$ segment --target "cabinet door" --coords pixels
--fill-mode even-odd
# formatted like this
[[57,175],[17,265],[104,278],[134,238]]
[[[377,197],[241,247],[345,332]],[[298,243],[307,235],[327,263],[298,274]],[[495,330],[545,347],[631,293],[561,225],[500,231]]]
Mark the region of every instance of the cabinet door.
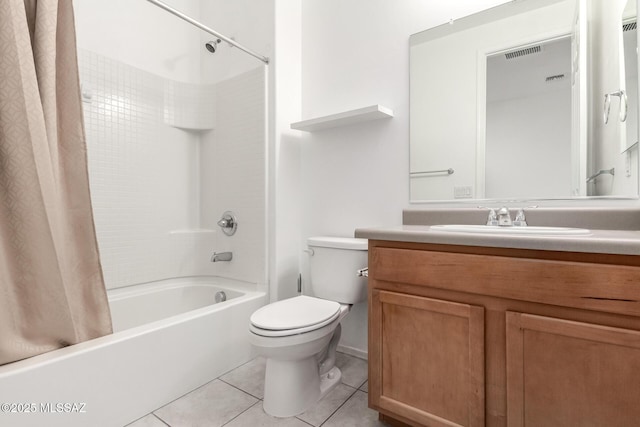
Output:
[[480,307],[373,289],[371,293],[370,308],[369,362],[370,370],[369,395],[370,405],[383,412],[399,416],[418,425],[439,426],[484,426],[484,310]]
[[537,426],[551,427],[556,426],[640,426],[640,332],[631,330],[512,312],[507,312],[507,417],[509,427],[524,426],[530,427]]

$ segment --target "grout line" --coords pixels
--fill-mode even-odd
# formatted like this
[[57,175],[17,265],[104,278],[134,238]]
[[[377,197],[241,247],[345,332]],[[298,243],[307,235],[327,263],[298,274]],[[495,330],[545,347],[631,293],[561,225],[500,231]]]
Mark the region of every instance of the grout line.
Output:
[[[352,391],[343,402],[331,413],[319,424],[320,426],[326,422],[332,415],[336,413],[337,410],[345,404],[347,400],[349,400],[358,389],[354,388],[349,385],[344,383],[339,384],[352,389],[353,389],[353,393]],[[297,416],[296,417],[296,418],[303,422],[304,422],[313,426],[316,427],[315,425],[308,422]],[[319,404],[322,399],[321,399],[314,404]]]
[[310,423],[305,421],[306,420],[301,419],[296,416],[293,416],[295,417],[291,417],[297,419],[299,421],[303,422],[303,423],[313,427],[315,427],[314,425]]
[[366,379],[359,385],[355,386],[350,386],[353,387],[359,390],[363,385],[367,382],[368,378]]
[[171,404],[176,401],[201,388],[213,382],[214,381],[218,380],[235,388],[255,398],[260,399],[258,396],[254,396],[239,388],[234,386],[234,385],[222,380],[221,377],[234,370],[238,368],[247,364],[255,359],[255,358],[241,365],[226,372],[206,383],[194,389],[189,391],[167,403],[155,409],[151,413],[155,416],[154,412],[166,406]]
[[320,425],[320,427],[324,425],[331,417],[343,407],[346,403],[348,401],[353,397],[358,390],[358,389],[347,385],[347,387],[353,388],[353,392],[345,399],[343,403],[330,414]]
[[206,386],[207,385],[218,379],[219,378],[214,378],[214,379],[194,389],[187,392],[182,395],[163,405],[157,408],[151,412],[155,415],[155,411],[156,411],[175,402],[176,401],[199,389]]
[[161,418],[152,412],[153,413],[149,413],[154,417],[158,419],[158,420],[164,424],[169,427],[171,427],[170,425]]
[[246,394],[259,400],[263,400],[263,398],[256,396],[242,389],[237,386],[226,381],[222,379],[218,378],[220,381]]
[[257,404],[261,402],[261,400],[258,400],[258,401],[251,405],[249,407],[242,411],[234,417],[222,425],[222,427],[226,425],[227,425],[240,416],[249,410]]

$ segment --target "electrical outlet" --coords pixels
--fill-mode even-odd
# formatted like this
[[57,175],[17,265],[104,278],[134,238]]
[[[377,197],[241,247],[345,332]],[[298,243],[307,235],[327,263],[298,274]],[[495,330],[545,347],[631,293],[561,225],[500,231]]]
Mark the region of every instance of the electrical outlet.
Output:
[[454,199],[458,199],[471,198],[473,197],[473,190],[472,186],[454,186]]

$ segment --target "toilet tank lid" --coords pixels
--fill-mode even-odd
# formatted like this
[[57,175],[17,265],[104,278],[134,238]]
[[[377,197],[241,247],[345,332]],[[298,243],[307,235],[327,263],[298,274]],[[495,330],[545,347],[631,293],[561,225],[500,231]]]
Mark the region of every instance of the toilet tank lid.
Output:
[[323,247],[354,250],[368,250],[368,239],[345,237],[310,237],[307,241],[309,247]]

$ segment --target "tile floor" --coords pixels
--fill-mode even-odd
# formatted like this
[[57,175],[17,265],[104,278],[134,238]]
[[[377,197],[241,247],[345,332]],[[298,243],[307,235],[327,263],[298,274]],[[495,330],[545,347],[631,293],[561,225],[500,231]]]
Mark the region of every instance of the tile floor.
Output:
[[127,427],[216,427],[220,426],[235,427],[310,427],[354,427],[385,426],[378,419],[378,414],[367,407],[367,361],[338,352],[336,364],[342,371],[342,383],[313,407],[299,416],[288,418],[275,418],[266,414],[262,408],[265,362],[263,358],[259,357],[231,371],[134,422]]

